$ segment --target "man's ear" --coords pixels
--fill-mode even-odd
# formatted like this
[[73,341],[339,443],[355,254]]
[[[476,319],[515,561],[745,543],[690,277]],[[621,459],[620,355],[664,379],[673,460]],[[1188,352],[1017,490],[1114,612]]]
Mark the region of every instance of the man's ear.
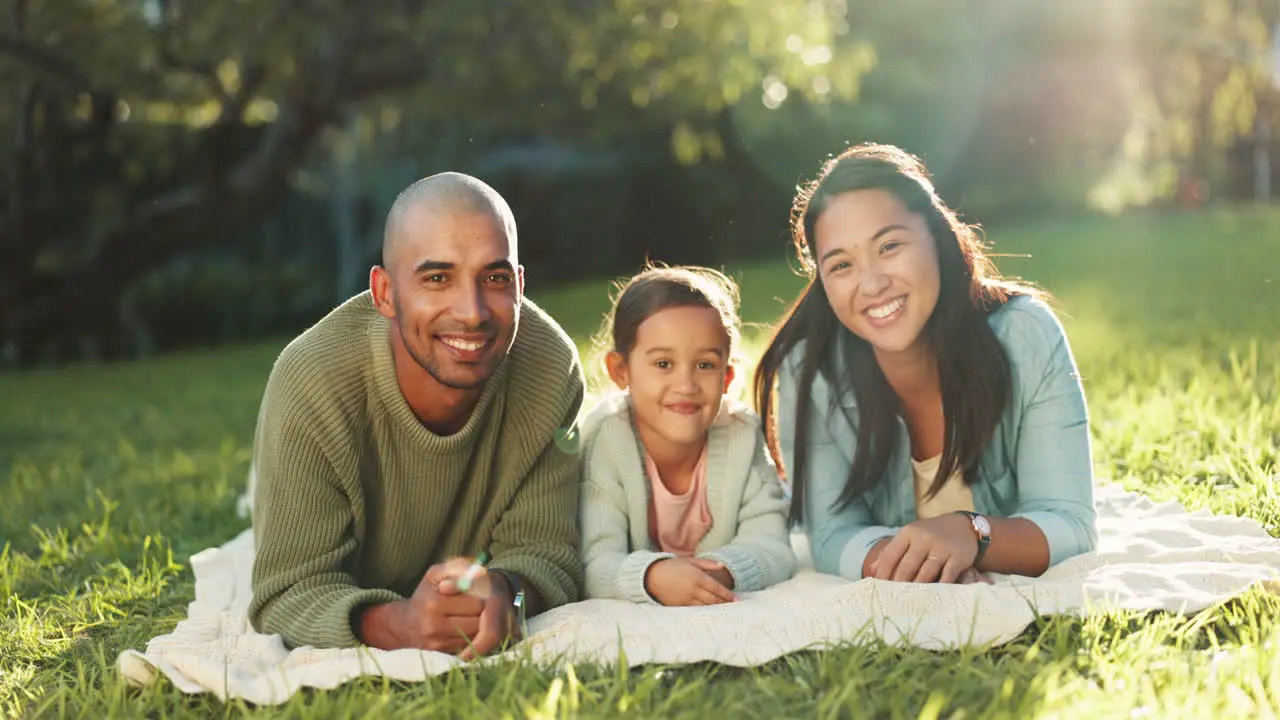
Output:
[[524,267],[521,265],[516,265],[516,279],[518,294],[519,297],[523,297],[524,293]]
[[392,298],[390,273],[381,266],[375,265],[370,272],[370,286],[373,302],[380,314],[389,319],[393,319],[395,315],[395,307]]
[[629,384],[627,368],[625,358],[622,354],[616,351],[611,351],[605,355],[606,368],[609,376],[619,390],[626,390]]
[[729,364],[726,368],[723,392],[727,393],[735,377],[735,369],[733,364]]

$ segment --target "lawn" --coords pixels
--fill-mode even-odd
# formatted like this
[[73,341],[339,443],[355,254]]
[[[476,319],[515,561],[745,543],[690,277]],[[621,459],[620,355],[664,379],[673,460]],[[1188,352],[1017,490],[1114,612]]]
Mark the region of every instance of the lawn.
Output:
[[[190,698],[164,684],[141,692],[127,687],[114,675],[115,656],[175,627],[193,596],[188,556],[230,538],[246,525],[234,512],[250,460],[250,443],[261,387],[282,340],[248,347],[184,354],[133,364],[76,367],[0,377],[0,598],[0,714],[61,717],[239,715],[247,711],[282,717],[356,717],[396,714],[497,717],[622,716],[1061,717],[1273,717],[1280,704],[1280,598],[1256,592],[1193,617],[1130,614],[1040,621],[1013,643],[989,652],[933,653],[871,646],[797,654],[751,671],[710,666],[626,670],[579,667],[563,673],[516,665],[451,673],[431,682],[408,685],[364,678],[332,692],[303,693],[282,707],[254,708],[205,696]],[[1187,215],[1081,219],[1024,225],[991,233],[1004,272],[1034,280],[1055,294],[1081,368],[1090,405],[1098,476],[1159,498],[1254,518],[1280,537],[1280,265],[1280,210],[1233,209]],[[606,281],[548,290],[531,278],[530,293],[586,344],[607,304]],[[800,284],[784,262],[730,269],[744,285],[744,316],[752,323],[769,323]],[[748,335],[748,355],[759,345],[759,330]]]

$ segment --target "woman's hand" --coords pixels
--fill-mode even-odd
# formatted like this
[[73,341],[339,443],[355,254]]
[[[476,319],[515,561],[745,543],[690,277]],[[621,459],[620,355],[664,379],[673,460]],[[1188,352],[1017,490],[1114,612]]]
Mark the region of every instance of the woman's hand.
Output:
[[902,582],[932,582],[955,583],[967,569],[973,567],[978,548],[970,520],[962,514],[949,513],[945,515],[914,522],[904,526],[892,540],[885,544],[870,567],[871,577]]
[[666,558],[651,565],[646,572],[645,590],[663,605],[676,606],[710,605],[735,601],[734,593],[714,578],[699,565],[711,562],[682,558]]

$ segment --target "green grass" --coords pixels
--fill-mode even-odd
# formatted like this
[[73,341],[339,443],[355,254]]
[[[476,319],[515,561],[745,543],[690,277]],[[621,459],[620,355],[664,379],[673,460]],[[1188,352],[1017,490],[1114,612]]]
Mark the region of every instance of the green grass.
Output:
[[[114,673],[116,653],[173,629],[193,595],[188,555],[226,540],[246,525],[234,512],[250,458],[250,442],[262,383],[281,341],[242,348],[195,353],[118,366],[86,366],[0,377],[0,663],[0,714],[59,717],[239,715],[247,711],[282,717],[446,716],[485,717],[620,716],[1057,717],[1273,717],[1280,704],[1280,598],[1255,592],[1192,617],[1130,614],[1042,620],[1015,641],[994,651],[941,653],[864,646],[797,654],[753,670],[703,666],[625,670],[581,667],[562,673],[518,665],[452,673],[417,685],[362,679],[331,692],[304,692],[282,707],[255,708],[206,696],[188,697],[164,683],[141,692],[126,687]],[[1033,257],[1000,259],[1003,271],[1037,281],[1056,295],[1082,371],[1092,413],[1098,473],[1156,497],[1254,518],[1280,536],[1280,210],[1223,210],[1192,215],[1061,221],[992,232],[997,252]],[[782,261],[732,270],[743,282],[747,321],[768,323],[800,285]],[[530,294],[551,310],[577,338],[587,339],[607,305],[606,282],[549,290],[535,287]],[[761,333],[749,333],[748,354],[757,351]]]

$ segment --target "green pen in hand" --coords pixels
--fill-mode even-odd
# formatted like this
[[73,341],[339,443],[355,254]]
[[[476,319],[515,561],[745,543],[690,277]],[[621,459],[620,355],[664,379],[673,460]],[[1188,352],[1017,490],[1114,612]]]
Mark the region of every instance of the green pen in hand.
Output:
[[472,583],[481,571],[486,566],[490,559],[488,553],[482,551],[476,559],[463,575],[457,580],[456,587],[462,592],[468,592]]

